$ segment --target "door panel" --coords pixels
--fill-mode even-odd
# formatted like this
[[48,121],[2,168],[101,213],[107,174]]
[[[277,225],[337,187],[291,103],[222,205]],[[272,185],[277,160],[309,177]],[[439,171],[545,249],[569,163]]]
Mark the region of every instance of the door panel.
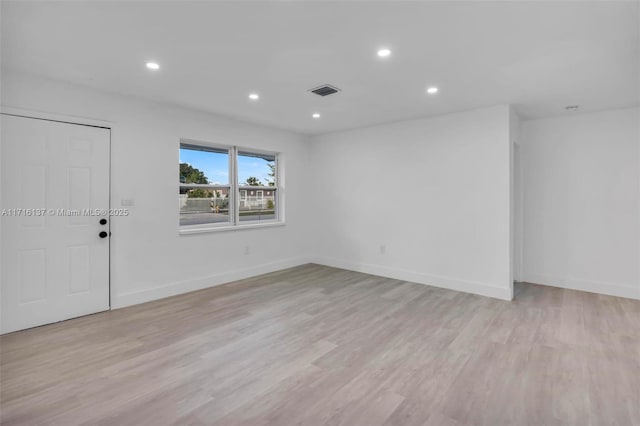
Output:
[[[1,332],[5,333],[97,312],[109,309],[109,238],[101,238],[97,235],[102,231],[109,232],[109,155],[110,133],[108,129],[6,115],[2,115],[2,210],[2,264],[0,289],[2,302]],[[101,218],[107,218],[107,226],[99,223]],[[13,209],[33,209],[28,211]]]

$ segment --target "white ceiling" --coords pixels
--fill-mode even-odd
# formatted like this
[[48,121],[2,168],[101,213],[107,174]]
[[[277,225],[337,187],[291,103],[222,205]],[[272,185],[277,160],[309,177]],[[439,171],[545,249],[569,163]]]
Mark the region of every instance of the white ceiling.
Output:
[[[184,2],[25,2],[2,2],[2,68],[50,77],[102,89],[170,103],[309,134],[315,134],[511,102],[526,119],[567,113],[564,106],[579,103],[582,112],[638,105],[640,94],[639,2]],[[344,90],[324,99],[306,91],[327,82]],[[375,53],[382,46],[392,49],[392,56],[382,61]],[[153,73],[143,66],[150,58],[160,63],[161,70]],[[433,84],[441,89],[436,96],[427,96],[424,89]],[[262,96],[256,103],[248,100],[247,95],[254,90]],[[323,114],[320,120],[311,119],[313,111]]]

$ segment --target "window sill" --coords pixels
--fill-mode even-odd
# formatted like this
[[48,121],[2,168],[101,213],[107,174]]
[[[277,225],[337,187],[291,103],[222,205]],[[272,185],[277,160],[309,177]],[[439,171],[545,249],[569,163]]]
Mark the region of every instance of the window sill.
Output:
[[285,226],[285,222],[281,221],[272,221],[274,222],[258,223],[249,223],[240,225],[230,226],[205,227],[197,228],[180,229],[179,232],[180,235],[188,235],[193,234],[208,233],[223,232],[250,229],[264,228]]

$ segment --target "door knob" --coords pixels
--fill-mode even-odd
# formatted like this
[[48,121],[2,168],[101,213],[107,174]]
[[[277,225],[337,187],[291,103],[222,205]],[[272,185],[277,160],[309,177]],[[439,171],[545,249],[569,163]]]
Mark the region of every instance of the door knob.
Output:
[[99,234],[99,237],[102,238],[106,238],[108,235],[109,234],[105,231],[101,231]]
[[105,218],[101,218],[103,219],[100,219],[99,223],[101,224],[99,225],[105,225],[107,224],[107,220]]

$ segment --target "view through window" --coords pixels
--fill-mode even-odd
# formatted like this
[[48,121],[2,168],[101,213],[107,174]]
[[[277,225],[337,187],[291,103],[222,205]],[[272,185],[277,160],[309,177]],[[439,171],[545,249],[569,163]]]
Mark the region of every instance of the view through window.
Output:
[[180,145],[179,168],[179,184],[180,227],[203,228],[248,224],[273,221],[277,221],[278,217],[277,154],[260,152],[229,147],[212,146],[182,141]]

